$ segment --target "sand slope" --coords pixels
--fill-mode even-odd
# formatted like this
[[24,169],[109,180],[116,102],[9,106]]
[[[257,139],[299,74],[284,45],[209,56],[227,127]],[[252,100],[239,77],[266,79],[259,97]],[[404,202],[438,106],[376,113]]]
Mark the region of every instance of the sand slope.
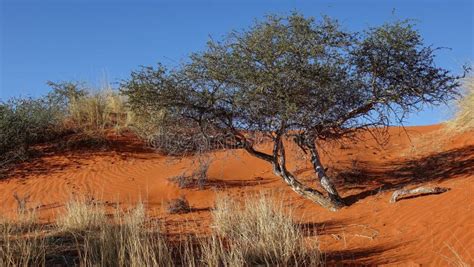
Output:
[[[411,265],[429,264],[439,266],[447,266],[459,257],[466,263],[474,264],[474,132],[451,136],[439,125],[422,127],[390,128],[390,141],[382,147],[365,134],[358,142],[323,144],[328,153],[323,157],[341,193],[350,206],[336,212],[330,212],[297,196],[279,179],[272,174],[270,166],[265,162],[251,157],[243,151],[220,151],[213,154],[211,168],[209,172],[210,182],[203,190],[191,189],[181,190],[167,179],[182,173],[196,164],[192,158],[175,159],[158,155],[144,148],[142,144],[130,135],[110,137],[110,147],[105,150],[78,150],[65,152],[45,151],[45,155],[20,166],[0,181],[0,212],[6,216],[14,216],[17,205],[13,196],[15,192],[21,197],[29,196],[28,207],[38,209],[43,220],[48,221],[62,211],[65,202],[74,197],[87,197],[106,205],[121,204],[125,206],[141,201],[146,202],[149,213],[163,219],[170,232],[175,233],[191,232],[206,233],[210,220],[210,213],[216,194],[226,194],[237,197],[245,196],[252,192],[267,192],[281,195],[288,207],[294,208],[294,217],[304,228],[314,231],[307,238],[319,238],[321,249],[325,252],[327,263],[334,263],[374,265],[378,264]],[[402,186],[409,188],[427,184],[438,185],[452,188],[446,193],[403,200],[394,204],[388,204],[392,191]],[[164,202],[184,194],[195,210],[185,215],[168,215],[164,207]],[[290,160],[289,168],[308,184],[315,185],[310,167],[304,160],[305,155],[299,153]]]

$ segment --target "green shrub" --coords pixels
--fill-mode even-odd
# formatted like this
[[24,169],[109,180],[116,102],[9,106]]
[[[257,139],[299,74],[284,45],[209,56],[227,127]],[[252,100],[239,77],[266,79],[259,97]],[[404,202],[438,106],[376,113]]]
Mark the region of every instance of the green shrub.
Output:
[[15,160],[21,159],[25,159],[31,145],[41,142],[50,140],[62,132],[61,124],[63,117],[61,110],[61,105],[49,97],[44,97],[39,99],[27,98],[21,99],[17,98],[4,102],[0,103],[0,166]]

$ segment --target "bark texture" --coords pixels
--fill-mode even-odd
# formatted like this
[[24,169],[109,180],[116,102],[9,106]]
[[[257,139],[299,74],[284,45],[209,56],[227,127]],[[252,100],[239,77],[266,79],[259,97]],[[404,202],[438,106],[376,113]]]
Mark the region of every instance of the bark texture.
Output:
[[311,161],[314,169],[317,174],[320,183],[323,188],[328,194],[332,201],[339,206],[343,206],[345,205],[343,200],[340,196],[334,184],[326,174],[325,170],[321,162],[319,154],[313,142],[307,146],[311,153]]
[[[251,146],[246,147],[247,152],[259,158],[267,161],[272,164],[274,174],[282,178],[290,187],[294,192],[332,211],[336,211],[345,205],[337,193],[336,189],[329,179],[324,173],[324,169],[322,169],[323,173],[320,179],[322,187],[328,192],[329,197],[315,189],[306,186],[299,181],[286,167],[286,157],[284,145],[280,134],[278,134],[274,139],[274,146],[272,155],[257,151]],[[323,167],[320,165],[317,170]]]

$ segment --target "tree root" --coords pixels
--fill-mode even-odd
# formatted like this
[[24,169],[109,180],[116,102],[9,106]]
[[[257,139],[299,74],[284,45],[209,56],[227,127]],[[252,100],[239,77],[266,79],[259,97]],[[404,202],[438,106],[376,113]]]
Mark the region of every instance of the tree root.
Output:
[[435,194],[439,194],[450,190],[450,188],[440,187],[425,187],[421,186],[423,187],[419,187],[412,189],[401,189],[394,192],[390,200],[390,203],[394,203],[401,199],[409,197],[415,197],[425,195]]

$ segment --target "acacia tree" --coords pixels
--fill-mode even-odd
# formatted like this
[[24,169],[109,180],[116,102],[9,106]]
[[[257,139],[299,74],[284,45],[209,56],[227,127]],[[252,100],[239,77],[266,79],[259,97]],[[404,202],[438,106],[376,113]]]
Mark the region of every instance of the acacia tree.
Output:
[[[209,41],[205,51],[191,55],[190,60],[175,70],[169,71],[160,65],[157,69],[148,67],[132,73],[131,78],[123,83],[122,90],[128,96],[132,108],[143,114],[151,114],[157,110],[167,110],[174,125],[182,129],[197,129],[209,140],[224,140],[227,145],[244,149],[250,154],[271,164],[276,175],[280,177],[297,193],[331,210],[337,210],[345,204],[330,178],[326,174],[319,154],[317,141],[340,138],[361,130],[368,130],[388,125],[394,120],[403,120],[405,115],[426,105],[436,105],[452,99],[457,93],[460,77],[436,66],[433,60],[436,48],[424,45],[421,36],[408,21],[395,22],[361,32],[349,32],[341,29],[337,21],[327,18],[316,20],[295,13],[287,17],[272,16],[244,31],[231,33],[221,41]],[[317,190],[301,183],[295,175],[288,170],[284,140],[296,143],[305,153],[309,153],[316,177],[324,191]],[[258,149],[256,140],[251,133],[259,133],[271,140],[273,148],[270,152]]]

